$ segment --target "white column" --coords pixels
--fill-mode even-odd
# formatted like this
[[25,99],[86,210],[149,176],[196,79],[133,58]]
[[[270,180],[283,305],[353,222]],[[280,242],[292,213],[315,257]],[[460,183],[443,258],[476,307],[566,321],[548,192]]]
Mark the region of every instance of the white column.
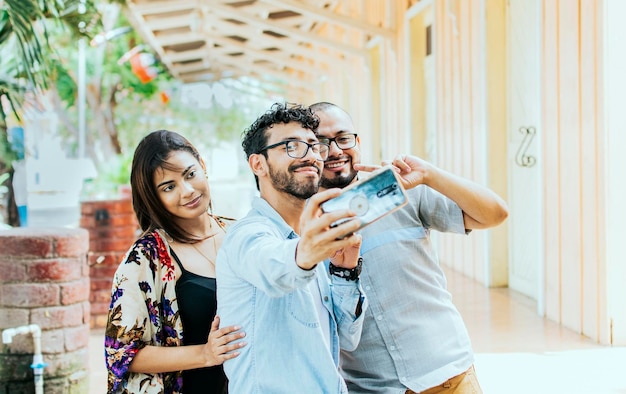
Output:
[[613,345],[626,345],[626,311],[624,307],[626,300],[626,265],[624,261],[624,244],[626,240],[626,228],[623,223],[626,216],[626,183],[623,172],[626,167],[626,112],[623,107],[626,100],[626,55],[623,40],[626,35],[626,24],[622,18],[626,13],[626,0],[604,0],[604,62],[604,114],[605,128],[607,135],[605,147],[606,154],[605,169],[606,199],[605,209],[606,225],[605,229],[606,239],[606,276],[607,317]]

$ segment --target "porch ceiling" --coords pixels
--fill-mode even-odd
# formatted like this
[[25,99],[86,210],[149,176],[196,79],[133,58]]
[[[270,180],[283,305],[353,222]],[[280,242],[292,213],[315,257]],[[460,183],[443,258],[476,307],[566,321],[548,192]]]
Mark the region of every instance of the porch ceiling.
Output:
[[250,0],[244,1],[222,0],[129,0],[127,16],[146,41],[151,46],[174,77],[185,82],[209,81],[244,76],[252,77],[270,86],[295,88],[309,90],[340,64],[348,62],[354,57],[364,57],[367,43],[377,36],[388,38],[394,34],[387,22],[392,14],[396,1],[374,0]]

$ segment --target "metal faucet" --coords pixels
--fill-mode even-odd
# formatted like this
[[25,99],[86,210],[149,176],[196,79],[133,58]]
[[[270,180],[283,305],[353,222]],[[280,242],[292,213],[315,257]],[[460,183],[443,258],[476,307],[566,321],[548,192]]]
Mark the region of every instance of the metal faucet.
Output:
[[4,344],[12,344],[14,335],[27,334],[31,334],[33,338],[34,348],[33,362],[30,366],[33,370],[34,375],[35,391],[36,394],[43,394],[43,368],[47,365],[43,361],[43,356],[41,350],[41,328],[36,324],[27,325],[3,330],[2,335],[2,340]]

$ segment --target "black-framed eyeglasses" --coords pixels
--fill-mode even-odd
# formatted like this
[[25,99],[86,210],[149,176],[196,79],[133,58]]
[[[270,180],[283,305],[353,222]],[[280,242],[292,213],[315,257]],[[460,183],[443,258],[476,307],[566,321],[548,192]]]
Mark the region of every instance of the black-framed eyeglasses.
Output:
[[337,136],[333,138],[322,137],[318,137],[319,141],[329,145],[329,147],[331,142],[335,142],[338,148],[344,150],[352,148],[356,145],[356,138],[358,134],[354,133],[345,133]]
[[259,153],[285,144],[285,150],[288,156],[292,158],[299,159],[305,157],[310,149],[323,160],[328,159],[329,149],[329,145],[323,142],[318,142],[310,144],[304,141],[294,140],[286,140],[265,147],[259,150]]

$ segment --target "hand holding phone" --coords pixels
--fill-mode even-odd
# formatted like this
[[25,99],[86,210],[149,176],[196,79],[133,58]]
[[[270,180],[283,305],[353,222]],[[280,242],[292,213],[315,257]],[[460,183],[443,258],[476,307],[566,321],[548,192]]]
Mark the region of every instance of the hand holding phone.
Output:
[[385,166],[373,172],[366,178],[350,185],[344,189],[340,195],[321,204],[321,209],[325,212],[329,212],[342,209],[348,209],[355,212],[356,216],[351,218],[338,221],[330,226],[335,226],[348,220],[352,220],[356,219],[361,221],[360,229],[370,224],[384,216],[396,211],[407,203],[407,199],[405,191],[397,176],[390,166]]

